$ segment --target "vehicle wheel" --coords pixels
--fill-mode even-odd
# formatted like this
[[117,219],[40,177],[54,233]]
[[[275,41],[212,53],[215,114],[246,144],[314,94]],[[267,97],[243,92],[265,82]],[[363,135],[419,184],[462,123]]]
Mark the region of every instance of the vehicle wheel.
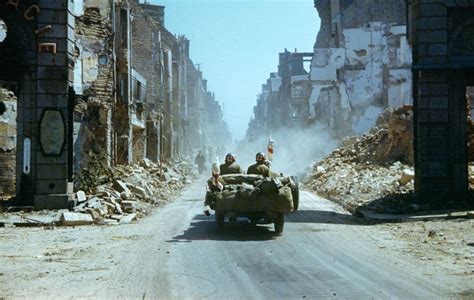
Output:
[[293,200],[293,207],[294,205],[293,211],[297,211],[299,206],[299,184],[296,177],[292,177],[293,180],[295,184],[291,187],[292,196]]
[[284,224],[284,213],[278,212],[274,221],[274,228],[276,233],[280,234],[283,232]]
[[216,226],[217,230],[222,230],[224,226],[224,222],[225,214],[223,213],[216,212],[215,214]]

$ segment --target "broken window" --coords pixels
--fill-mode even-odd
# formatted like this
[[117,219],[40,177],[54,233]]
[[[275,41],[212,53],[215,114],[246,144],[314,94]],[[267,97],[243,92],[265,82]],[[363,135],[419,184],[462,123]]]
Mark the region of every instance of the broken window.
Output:
[[3,19],[0,19],[0,43],[2,42],[6,39],[7,33],[7,26]]

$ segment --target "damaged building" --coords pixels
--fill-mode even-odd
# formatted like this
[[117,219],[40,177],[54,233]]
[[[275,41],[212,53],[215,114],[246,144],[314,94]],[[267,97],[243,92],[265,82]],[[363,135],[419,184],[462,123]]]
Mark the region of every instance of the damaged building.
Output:
[[257,97],[257,104],[254,108],[254,113],[249,125],[246,137],[251,140],[255,138],[254,134],[258,132],[265,132],[267,136],[270,132],[275,132],[282,128],[300,128],[310,125],[309,99],[312,87],[308,72],[305,68],[305,63],[311,61],[314,53],[303,53],[296,50],[292,53],[286,49],[279,56],[278,72],[272,72],[266,82],[262,87],[262,91]]
[[[284,51],[279,58],[278,73],[271,75],[258,98],[253,117],[249,124],[249,129],[257,127],[268,131],[275,131],[282,127],[304,128],[316,123],[331,129],[339,137],[350,135],[364,133],[374,125],[378,115],[387,107],[398,107],[412,104],[412,76],[411,71],[412,55],[406,32],[406,12],[404,0],[389,1],[315,0],[315,6],[322,22],[313,52],[303,53]],[[305,65],[310,60],[310,66]]]
[[318,34],[314,49],[314,56],[311,66],[312,93],[309,101],[311,117],[342,135],[359,134],[365,132],[373,126],[376,118],[384,108],[412,104],[411,85],[411,50],[406,35],[406,16],[405,1],[401,0],[392,1],[374,0],[355,1],[349,0],[316,0],[315,5],[321,20],[321,28]]
[[[16,195],[18,204],[44,208],[65,208],[73,202],[74,175],[93,160],[100,160],[109,165],[136,163],[145,157],[153,161],[169,161],[192,156],[198,150],[228,142],[230,138],[228,127],[223,120],[219,103],[208,89],[202,72],[195,67],[189,55],[190,41],[183,36],[176,36],[167,30],[164,23],[165,6],[141,4],[136,0],[118,1],[25,1],[1,0],[0,5],[0,82],[2,89],[0,95],[0,169],[1,173],[0,198],[6,198]],[[222,137],[218,141],[204,132],[209,132]]]

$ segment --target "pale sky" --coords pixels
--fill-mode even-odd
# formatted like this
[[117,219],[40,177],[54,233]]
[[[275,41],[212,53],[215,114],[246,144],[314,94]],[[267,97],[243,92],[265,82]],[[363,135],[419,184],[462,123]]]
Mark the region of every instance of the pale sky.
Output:
[[318,15],[312,0],[152,0],[148,3],[165,5],[165,27],[174,34],[184,34],[190,41],[190,56],[195,64],[199,64],[204,76],[208,81],[208,89],[216,94],[216,98],[224,108],[224,119],[229,125],[235,141],[244,137],[257,97],[270,72],[276,72],[278,65],[278,53],[287,48],[290,52],[297,48],[299,52],[312,52],[320,24]]

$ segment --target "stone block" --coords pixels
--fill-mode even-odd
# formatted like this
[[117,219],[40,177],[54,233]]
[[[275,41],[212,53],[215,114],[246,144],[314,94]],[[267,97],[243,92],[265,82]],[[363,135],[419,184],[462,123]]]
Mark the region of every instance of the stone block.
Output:
[[433,43],[447,43],[448,39],[448,35],[447,30],[434,30],[430,31],[427,31],[422,33],[417,36],[418,43],[428,43],[426,44]]
[[51,194],[65,194],[67,190],[67,178],[64,178],[64,180],[50,179],[52,180],[37,180],[36,185],[36,193],[40,195]]
[[81,203],[87,201],[87,198],[85,192],[81,190],[79,190],[76,194],[76,198],[78,203]]
[[422,177],[447,178],[448,178],[450,173],[448,163],[447,163],[440,161],[433,161],[431,162],[423,162],[420,166],[420,172]]
[[418,113],[418,122],[421,123],[448,123],[449,121],[449,115],[447,111],[445,110],[420,110]]
[[413,170],[411,169],[404,169],[402,172],[402,173],[401,177],[399,181],[402,186],[406,185],[407,184],[413,179],[415,178],[415,174]]
[[115,209],[118,215],[119,214],[123,214],[123,211],[120,204],[116,203],[115,205]]
[[87,203],[87,207],[95,209],[97,208],[101,208],[103,206],[100,198],[96,197],[92,197]]
[[67,23],[67,20],[68,16],[67,11],[63,10],[57,10],[44,8],[42,4],[41,7],[41,11],[39,15],[38,16],[38,21],[41,22],[47,22],[50,24],[63,24]]
[[106,210],[106,214],[114,214],[116,209],[115,206],[115,204],[112,204],[107,202],[103,202],[104,205],[102,209],[105,209]]
[[34,195],[34,204],[35,210],[52,209],[62,209],[71,208],[75,206],[75,200],[72,195],[64,194],[51,194],[47,195]]
[[120,219],[119,224],[123,225],[124,224],[128,224],[132,222],[132,221],[136,219],[136,214],[134,213],[124,216],[123,215]]
[[[40,179],[54,179],[56,180],[67,179],[67,165],[63,164],[49,164],[45,165],[41,164],[36,165],[37,171],[37,178]],[[63,192],[66,193],[66,190]]]
[[[67,7],[68,1],[60,0],[50,0],[46,1],[41,1],[41,9],[52,9],[57,10],[62,12],[67,13]],[[41,15],[42,14],[38,15],[41,16]]]
[[424,3],[418,6],[418,15],[422,17],[430,17],[437,16],[441,17],[447,15],[447,10],[446,6],[442,3]]
[[[66,94],[67,96],[68,88],[68,84],[66,79],[62,80],[44,79],[39,79],[38,82],[38,93],[49,94]],[[67,72],[67,68],[63,68],[66,72]]]
[[447,16],[443,16],[441,17],[421,17],[416,21],[417,23],[417,29],[420,30],[432,30],[447,29]]
[[[123,181],[119,180],[114,180],[112,187],[120,194],[125,193],[127,198],[131,197],[131,192],[127,186]],[[122,198],[121,194],[120,196],[120,198]]]
[[90,225],[93,224],[94,220],[90,214],[85,214],[70,212],[64,212],[61,216],[61,223],[66,226]]
[[123,211],[128,213],[132,213],[136,212],[137,206],[137,202],[135,201],[123,201],[122,200],[121,205]]
[[40,152],[36,159],[37,164],[44,164],[42,165],[51,164],[55,164],[66,165],[68,161],[67,156],[67,152],[65,151],[62,152],[60,156],[53,156],[55,157],[49,156],[45,156],[41,153]]
[[90,215],[94,221],[98,221],[102,219],[103,219],[99,213],[95,210],[91,208],[86,208],[85,211],[85,213]]
[[132,192],[144,200],[147,195],[146,191],[145,189],[141,187],[136,185],[129,184],[127,185],[131,192]]
[[61,66],[62,67],[50,66],[39,66],[38,69],[38,79],[41,80],[57,80],[64,81],[68,79],[68,69]]
[[63,108],[67,108],[68,102],[68,96],[66,93],[58,94],[46,94],[42,93],[44,94],[38,94],[37,99],[38,108],[39,107],[52,107]]
[[433,56],[444,56],[448,54],[448,45],[445,43],[438,43],[436,44],[430,44],[428,50],[428,55]]
[[429,108],[434,109],[448,109],[448,101],[449,101],[447,96],[435,97],[437,96],[432,96],[431,98],[430,96]]

